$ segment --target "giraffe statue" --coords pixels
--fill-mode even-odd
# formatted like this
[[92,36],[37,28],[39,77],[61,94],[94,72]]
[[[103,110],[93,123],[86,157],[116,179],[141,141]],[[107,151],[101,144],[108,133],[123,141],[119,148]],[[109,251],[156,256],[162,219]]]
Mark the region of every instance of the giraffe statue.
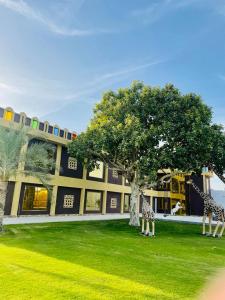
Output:
[[[150,227],[149,222],[151,222],[152,226],[152,236],[155,236],[155,214],[151,206],[147,201],[145,196],[144,195],[143,191],[141,191],[142,207],[142,234],[146,236],[150,236]],[[146,231],[145,228],[145,221],[146,223]]]
[[[217,237],[222,237],[225,227],[225,210],[222,206],[217,204],[213,198],[208,194],[207,194],[200,190],[200,188],[194,183],[192,179],[187,180],[187,184],[190,184],[199,195],[203,198],[204,202],[203,222],[203,229],[202,234],[206,236],[205,225],[207,216],[209,220],[209,235],[211,235],[215,238],[220,225],[220,221],[222,223],[220,232]],[[212,235],[212,216],[213,212],[215,215],[217,220],[217,224],[213,233]]]

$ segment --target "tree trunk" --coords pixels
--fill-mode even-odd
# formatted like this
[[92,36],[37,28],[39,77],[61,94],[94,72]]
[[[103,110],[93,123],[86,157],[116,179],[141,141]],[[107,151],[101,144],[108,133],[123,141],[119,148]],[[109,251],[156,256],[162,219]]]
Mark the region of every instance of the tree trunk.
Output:
[[8,182],[1,182],[0,180],[0,232],[3,231],[3,223],[4,209],[6,200],[7,192]]
[[134,226],[140,226],[138,205],[139,197],[139,186],[135,181],[131,182],[131,191],[130,208],[130,220],[129,225]]

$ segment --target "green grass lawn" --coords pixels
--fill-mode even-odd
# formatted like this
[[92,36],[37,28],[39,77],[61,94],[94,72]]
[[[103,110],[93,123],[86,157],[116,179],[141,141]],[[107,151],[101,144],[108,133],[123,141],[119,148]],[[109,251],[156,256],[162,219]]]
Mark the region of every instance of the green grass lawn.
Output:
[[209,277],[221,267],[225,267],[225,238],[221,239],[206,238],[200,235],[200,225],[181,224],[170,222],[157,222],[156,226],[157,238],[151,238],[142,237],[138,233],[138,229],[129,227],[126,220],[119,221],[102,221],[40,224],[32,225],[16,225],[6,226],[6,230],[0,238],[0,299],[24,300],[31,299],[155,299],[163,300],[168,299],[194,299]]

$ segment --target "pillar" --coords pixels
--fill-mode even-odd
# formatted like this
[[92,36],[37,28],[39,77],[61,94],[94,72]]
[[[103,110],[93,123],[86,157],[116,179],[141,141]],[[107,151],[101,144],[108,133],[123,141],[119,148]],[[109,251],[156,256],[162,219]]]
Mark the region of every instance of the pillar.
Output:
[[84,208],[85,194],[85,189],[83,188],[81,189],[80,202],[79,215],[83,215],[84,213]]
[[50,216],[54,216],[55,214],[56,205],[57,199],[58,186],[53,186],[52,191],[51,199],[50,212]]
[[103,195],[102,210],[102,214],[106,214],[106,207],[107,195],[107,191],[103,191]]
[[120,213],[123,214],[124,212],[124,200],[125,194],[123,193],[121,193],[121,208]]
[[15,186],[14,189],[12,205],[11,210],[11,216],[17,216],[18,212],[19,203],[20,197],[21,188],[22,184],[20,181],[16,181],[18,182],[15,182]]
[[57,145],[56,161],[55,165],[56,165],[55,171],[55,175],[58,176],[59,176],[61,163],[61,157],[62,149],[62,145],[57,144],[59,145]]

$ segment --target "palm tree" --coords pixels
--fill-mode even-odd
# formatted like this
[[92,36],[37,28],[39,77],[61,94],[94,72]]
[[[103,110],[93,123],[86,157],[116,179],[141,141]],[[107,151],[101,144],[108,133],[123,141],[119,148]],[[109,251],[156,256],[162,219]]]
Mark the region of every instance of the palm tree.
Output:
[[16,176],[21,173],[28,176],[32,176],[38,178],[42,184],[50,190],[49,182],[50,178],[50,172],[55,169],[55,164],[54,153],[55,149],[50,145],[44,142],[39,142],[31,144],[28,148],[27,151],[23,150],[25,146],[32,137],[26,128],[15,129],[11,127],[7,128],[0,126],[0,231],[4,230],[3,229],[3,222],[4,210],[7,193],[8,181]]

